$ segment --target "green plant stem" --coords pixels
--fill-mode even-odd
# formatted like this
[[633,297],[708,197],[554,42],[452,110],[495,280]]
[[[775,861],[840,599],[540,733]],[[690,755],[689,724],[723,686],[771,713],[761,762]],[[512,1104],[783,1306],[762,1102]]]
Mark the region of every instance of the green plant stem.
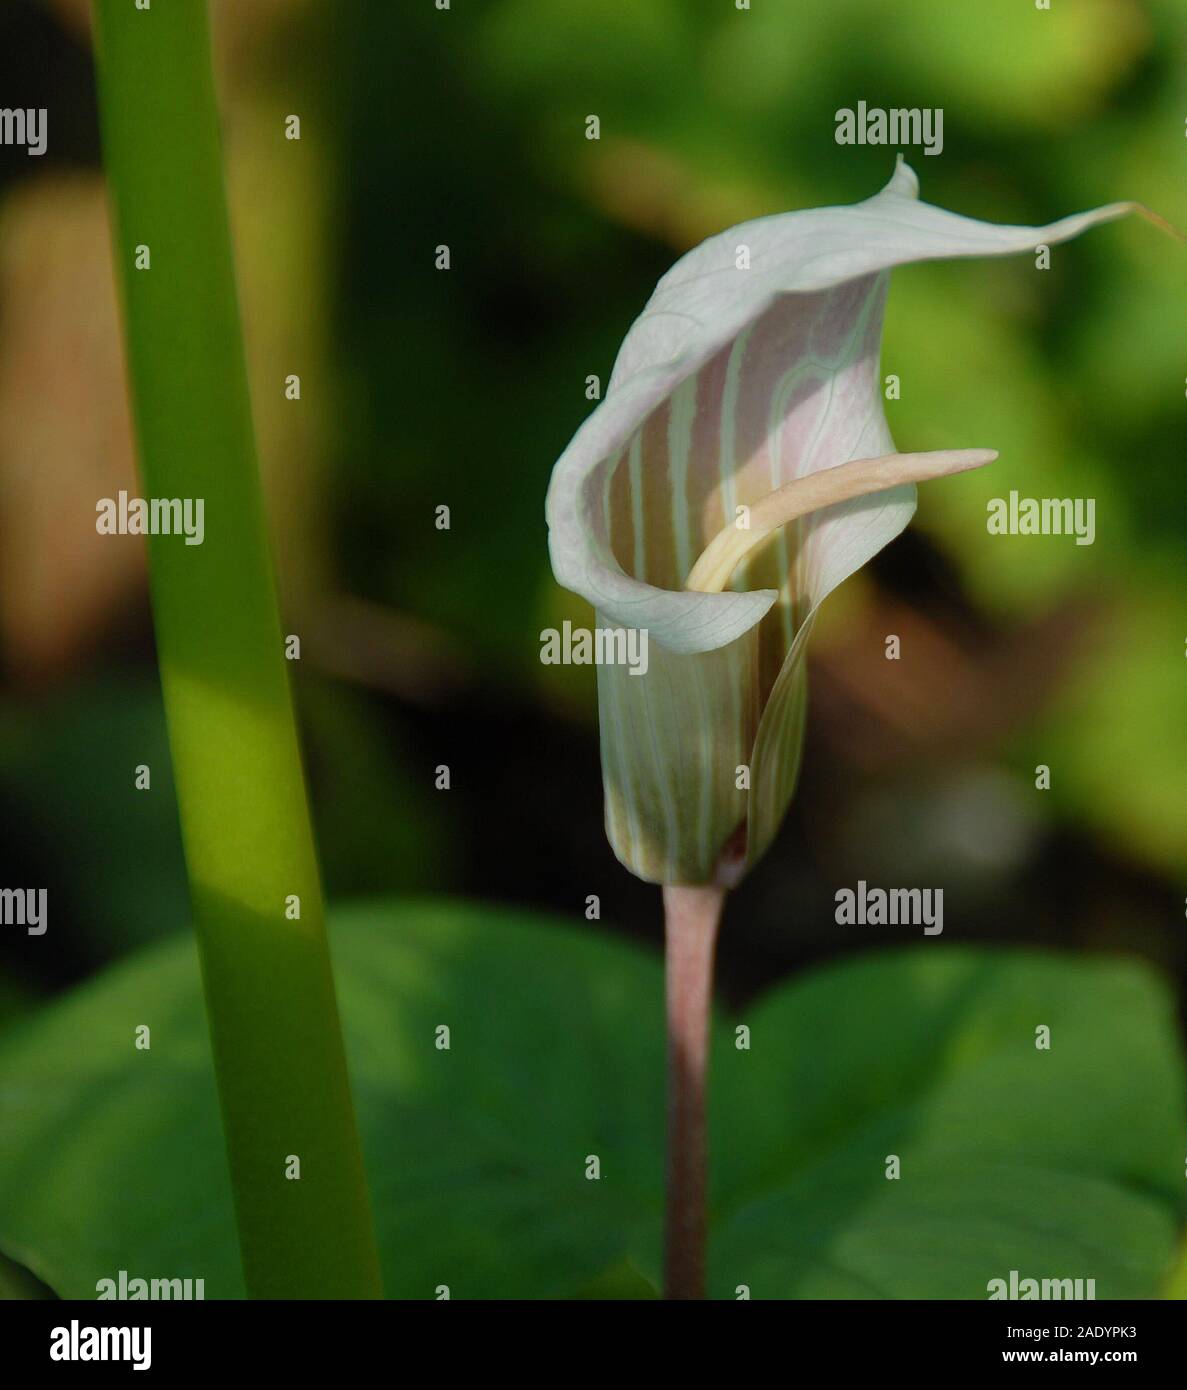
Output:
[[725,890],[715,886],[671,886],[664,886],[668,1093],[664,1297],[672,1300],[700,1299],[705,1296],[705,1253],[707,1230],[707,1094],[709,1038],[715,947]]
[[[203,499],[205,537],[197,546],[176,535],[154,535],[149,540],[150,579],[160,669],[247,1291],[254,1298],[382,1297],[380,1269],[331,973],[318,871],[291,700],[256,456],[228,224],[205,0],[162,0],[141,11],[128,0],[96,0],[96,47],[104,157],[113,205],[113,239],[142,482],[147,497]],[[138,247],[147,247],[150,268],[136,268]],[[275,158],[291,157],[279,130]]]

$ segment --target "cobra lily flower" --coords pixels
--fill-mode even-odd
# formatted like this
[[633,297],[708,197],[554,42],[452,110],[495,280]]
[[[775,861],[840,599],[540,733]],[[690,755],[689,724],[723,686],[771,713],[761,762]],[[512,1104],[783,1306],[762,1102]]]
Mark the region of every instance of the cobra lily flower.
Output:
[[594,605],[600,626],[634,628],[648,633],[649,667],[642,677],[616,664],[597,667],[606,831],[620,862],[643,879],[670,885],[733,884],[770,845],[793,793],[805,717],[805,646],[824,597],[903,530],[915,510],[915,482],[985,464],[997,456],[987,449],[897,454],[884,414],[879,372],[881,328],[890,267],[924,260],[1027,252],[1066,239],[1139,206],[1117,203],[1039,227],[1001,226],[965,218],[919,201],[917,177],[900,157],[894,176],[877,195],[857,204],[762,217],[710,238],[678,261],[661,280],[622,344],[605,398],[584,422],[554,468],[547,504],[552,564],[558,582]]
[[986,448],[899,455],[887,427],[879,384],[880,337],[890,267],[928,259],[1027,252],[1139,207],[1118,203],[1040,227],[995,226],[920,203],[916,176],[900,159],[889,185],[864,203],[765,217],[714,236],[681,259],[662,279],[622,344],[605,398],[583,424],[554,468],[547,504],[552,564],[558,581],[593,604],[599,626],[647,632],[646,666],[598,665],[600,728],[607,833],[618,858],[638,876],[664,885],[668,1061],[668,1159],[664,1266],[667,1297],[703,1297],[707,1171],[705,1099],[714,946],[725,893],[770,845],[794,790],[804,721],[806,642],[824,597],[902,531],[914,511],[916,482],[988,463],[997,455]]

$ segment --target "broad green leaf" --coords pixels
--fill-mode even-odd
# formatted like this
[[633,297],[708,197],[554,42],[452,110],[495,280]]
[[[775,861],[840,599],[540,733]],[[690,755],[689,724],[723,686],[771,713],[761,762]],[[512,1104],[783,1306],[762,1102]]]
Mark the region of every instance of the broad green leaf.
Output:
[[779,1193],[751,1203],[720,1226],[713,1244],[712,1293],[731,1298],[745,1284],[751,1298],[986,1299],[992,1280],[1011,1278],[1094,1280],[1096,1298],[1152,1298],[1159,1295],[1159,1272],[1173,1243],[1176,1224],[1167,1206],[1107,1181],[1002,1162],[986,1164],[971,1153],[911,1156],[900,1181],[888,1181],[870,1166],[881,1157],[869,1148],[861,1161],[841,1157]]
[[[452,1297],[553,1297],[574,1293],[642,1247],[650,1252],[658,1242],[663,1116],[662,984],[657,961],[593,928],[587,930],[458,904],[355,909],[334,937],[335,960],[390,1297],[432,1297],[437,1284],[449,1284]],[[449,1027],[449,1051],[436,1049],[436,1029]],[[599,1158],[601,1178],[585,1178],[589,1155]]]
[[[228,1179],[193,942],[186,936],[152,948],[96,978],[8,1035],[0,1062],[0,1248],[64,1297],[95,1298],[97,1281],[126,1269],[133,1277],[205,1277],[207,1297],[243,1296]],[[151,1028],[151,1051],[135,1050],[135,1031],[142,1024]]]
[[[448,1284],[453,1298],[574,1294],[625,1260],[635,1239],[649,1248],[658,1240],[658,1188],[663,1118],[662,986],[656,961],[598,934],[462,906],[374,905],[339,912],[332,945],[389,1296],[433,1298],[438,1284]],[[148,952],[80,990],[11,1040],[0,1057],[0,1247],[66,1297],[94,1297],[96,1281],[126,1268],[133,1277],[203,1277],[207,1298],[242,1295],[227,1179],[194,953],[183,941]],[[134,1050],[134,1028],[152,1027],[151,1051]],[[587,1155],[600,1158],[602,1180],[585,1178]],[[435,1046],[441,1025],[450,1028],[449,1051]]]
[[[988,952],[945,945],[874,954],[822,969],[763,998],[737,1020],[752,1030],[748,1053],[721,1037],[714,1078],[716,1112],[722,1131],[716,1162],[723,1195],[735,1200],[760,1187],[771,1187],[862,1140],[885,1152],[954,1153],[1106,1177],[1172,1204],[1183,1202],[1182,1146],[1187,1135],[1184,1077],[1175,1034],[1173,999],[1149,968],[1127,958],[1082,958],[1031,951]],[[727,1132],[743,1125],[747,1144],[730,1143]],[[1036,1046],[1039,1027],[1050,1029],[1050,1048]]]
[[[757,1297],[983,1297],[992,1277],[1095,1277],[1098,1296],[1154,1296],[1165,1276],[1180,1227],[1185,1088],[1167,992],[1149,970],[1128,961],[927,946],[832,966],[779,989],[718,1028],[714,1065],[714,1294],[731,1298],[742,1283]],[[332,923],[335,963],[390,1297],[434,1298],[439,1284],[462,1297],[650,1297],[658,1283],[662,1194],[662,985],[659,961],[596,930],[458,903],[372,903],[337,911]],[[184,940],[156,947],[88,985],[16,1031],[0,1050],[0,1248],[65,1296],[91,1297],[103,1276],[204,1277],[208,1298],[242,1293],[194,954]],[[133,1048],[133,1029],[152,1026],[151,1052]],[[889,1153],[900,1155],[902,1178],[884,1177]],[[1051,1050],[1034,1047],[1038,1025],[1051,1028]],[[734,1046],[738,1024],[750,1028],[749,1050]],[[590,1155],[601,1162],[598,1181],[585,1177]]]
[[[712,1268],[720,1293],[747,1283],[753,1297],[986,1297],[986,1282],[1017,1268],[1023,1277],[1095,1277],[1098,1297],[1154,1297],[1175,1239],[1183,1208],[1184,1083],[1170,995],[1145,967],[1131,961],[924,947],[830,967],[774,993],[739,1019],[751,1029],[749,1052],[722,1038],[715,1062],[717,1231]],[[889,1155],[899,1156],[901,1178],[885,1177]],[[1037,1028],[1050,1029],[1050,1049],[1036,1047]]]

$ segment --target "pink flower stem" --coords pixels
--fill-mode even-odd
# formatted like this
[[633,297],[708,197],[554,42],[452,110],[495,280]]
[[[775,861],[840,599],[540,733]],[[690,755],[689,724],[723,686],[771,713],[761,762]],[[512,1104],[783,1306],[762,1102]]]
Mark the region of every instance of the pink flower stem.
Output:
[[705,1256],[707,1221],[707,1142],[706,1101],[709,1031],[715,945],[726,890],[715,886],[671,886],[664,886],[667,1033],[668,1039],[668,1131],[664,1290],[666,1299],[699,1299],[705,1297]]

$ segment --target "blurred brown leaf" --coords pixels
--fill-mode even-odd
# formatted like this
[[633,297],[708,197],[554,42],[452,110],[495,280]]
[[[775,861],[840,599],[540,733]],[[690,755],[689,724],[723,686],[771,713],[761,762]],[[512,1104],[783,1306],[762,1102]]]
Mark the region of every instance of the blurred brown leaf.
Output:
[[0,625],[8,670],[19,679],[38,679],[54,674],[101,640],[108,614],[142,586],[145,564],[142,538],[98,536],[95,526],[97,500],[135,487],[129,418],[121,362],[104,188],[98,175],[49,176],[14,191],[0,210]]
[[[940,622],[889,596],[879,595],[846,623],[845,638],[813,648],[810,721],[829,743],[831,754],[868,772],[923,758],[939,759],[955,751],[965,760],[980,750],[992,750],[1015,729],[1024,726],[1075,672],[1077,659],[1107,624],[1110,615],[1097,595],[1067,602],[1025,627],[983,635],[953,619]],[[887,660],[885,640],[893,634],[901,640],[901,657]]]

